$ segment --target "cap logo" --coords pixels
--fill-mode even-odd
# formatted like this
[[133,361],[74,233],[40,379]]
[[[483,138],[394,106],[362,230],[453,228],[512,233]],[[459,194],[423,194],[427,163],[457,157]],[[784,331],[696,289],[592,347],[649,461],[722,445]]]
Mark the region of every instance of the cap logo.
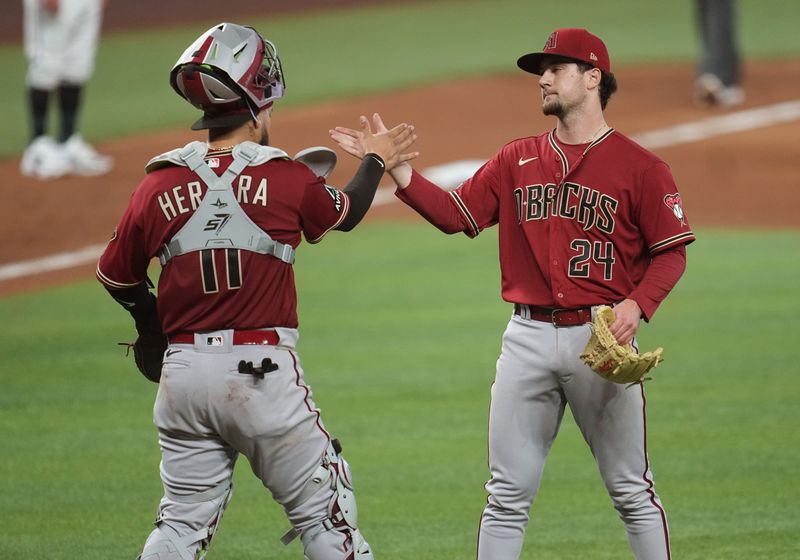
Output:
[[558,31],[554,31],[556,32],[551,33],[546,42],[543,48],[543,50],[547,50],[556,48]]
[[598,61],[598,57],[596,56],[594,52],[590,52],[590,59],[594,61]]

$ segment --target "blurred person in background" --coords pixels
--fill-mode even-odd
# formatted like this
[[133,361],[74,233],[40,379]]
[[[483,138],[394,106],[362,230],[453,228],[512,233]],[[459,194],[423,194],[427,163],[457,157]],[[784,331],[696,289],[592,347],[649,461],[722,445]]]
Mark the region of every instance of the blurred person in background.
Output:
[[[78,119],[84,85],[92,75],[105,0],[23,0],[24,7],[23,28],[25,53],[29,63],[26,79],[26,90],[31,122],[31,140],[22,157],[20,168],[22,175],[43,179],[54,179],[70,173],[81,175],[100,175],[109,171],[113,164],[111,157],[100,154],[77,133]],[[49,105],[55,96],[60,116],[60,128],[56,137],[47,134]]]
[[700,54],[698,64],[694,98],[699,105],[729,107],[744,103],[744,93],[741,86],[741,63],[736,40],[736,0],[696,0],[696,18],[700,39]]

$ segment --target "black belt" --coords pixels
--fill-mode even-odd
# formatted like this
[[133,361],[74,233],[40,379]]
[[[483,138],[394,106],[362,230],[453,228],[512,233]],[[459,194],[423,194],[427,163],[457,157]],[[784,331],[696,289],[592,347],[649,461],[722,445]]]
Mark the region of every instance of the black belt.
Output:
[[551,308],[541,307],[523,304],[515,304],[514,313],[524,319],[533,320],[550,323],[557,327],[574,326],[580,325],[592,322],[592,307],[572,308],[568,309],[564,308]]

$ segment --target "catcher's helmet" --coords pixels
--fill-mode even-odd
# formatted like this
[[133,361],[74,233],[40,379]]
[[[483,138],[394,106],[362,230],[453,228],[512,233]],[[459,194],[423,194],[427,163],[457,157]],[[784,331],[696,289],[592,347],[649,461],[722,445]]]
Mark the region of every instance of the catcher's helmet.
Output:
[[170,76],[170,84],[179,95],[204,112],[204,116],[193,125],[193,129],[235,126],[244,123],[284,94],[285,81],[275,45],[264,38],[252,28],[230,23],[219,23],[204,33],[186,49],[173,67]]

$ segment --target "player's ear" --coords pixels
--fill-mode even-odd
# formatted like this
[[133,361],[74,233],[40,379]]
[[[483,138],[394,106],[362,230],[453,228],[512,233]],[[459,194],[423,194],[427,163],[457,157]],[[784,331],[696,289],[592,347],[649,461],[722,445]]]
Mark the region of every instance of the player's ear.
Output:
[[590,90],[598,89],[600,85],[602,77],[601,71],[597,68],[592,68],[583,72],[583,76],[585,87]]
[[271,116],[267,108],[258,112],[255,119],[251,118],[248,122],[249,126],[248,127],[251,134],[260,135],[265,128],[268,132],[271,121]]

